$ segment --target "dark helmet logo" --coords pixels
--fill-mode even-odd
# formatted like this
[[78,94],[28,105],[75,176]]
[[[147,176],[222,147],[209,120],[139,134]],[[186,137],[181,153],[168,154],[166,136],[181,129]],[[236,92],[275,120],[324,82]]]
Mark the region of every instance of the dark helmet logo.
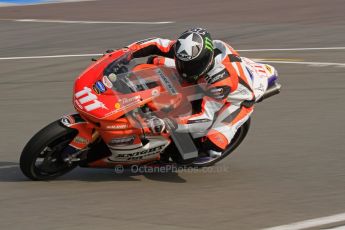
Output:
[[175,49],[176,54],[177,58],[183,61],[189,61],[197,57],[198,57],[202,50],[203,46],[203,40],[201,36],[199,34],[195,33],[190,33],[190,32],[181,36],[177,41]]

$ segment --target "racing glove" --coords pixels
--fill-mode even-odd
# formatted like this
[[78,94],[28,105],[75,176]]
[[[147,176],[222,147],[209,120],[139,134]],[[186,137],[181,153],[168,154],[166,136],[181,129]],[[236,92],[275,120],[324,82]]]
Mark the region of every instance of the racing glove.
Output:
[[150,128],[151,132],[156,134],[158,133],[162,133],[165,129],[166,128],[164,120],[159,118],[155,116],[152,117],[147,120],[148,126]]

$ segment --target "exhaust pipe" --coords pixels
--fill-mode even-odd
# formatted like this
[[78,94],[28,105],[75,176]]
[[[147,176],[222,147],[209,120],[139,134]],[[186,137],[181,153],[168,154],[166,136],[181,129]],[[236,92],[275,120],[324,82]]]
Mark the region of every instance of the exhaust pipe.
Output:
[[274,85],[270,86],[266,91],[264,94],[257,102],[260,102],[268,98],[280,93],[280,90],[282,86],[278,83],[274,83]]

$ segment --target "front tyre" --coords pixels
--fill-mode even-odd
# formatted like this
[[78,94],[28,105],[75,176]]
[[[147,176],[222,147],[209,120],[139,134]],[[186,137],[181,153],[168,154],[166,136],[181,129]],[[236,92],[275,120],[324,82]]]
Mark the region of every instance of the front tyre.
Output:
[[24,175],[33,180],[50,180],[69,172],[77,165],[68,163],[63,161],[62,152],[74,138],[77,134],[77,130],[76,130],[63,126],[58,119],[44,128],[34,135],[24,148],[20,158],[20,168]]

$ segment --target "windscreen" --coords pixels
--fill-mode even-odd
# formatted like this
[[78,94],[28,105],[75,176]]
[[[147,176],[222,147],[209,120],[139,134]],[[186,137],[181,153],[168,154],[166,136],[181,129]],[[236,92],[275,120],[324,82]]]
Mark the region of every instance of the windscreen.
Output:
[[103,75],[111,82],[112,88],[115,91],[124,94],[128,94],[145,90],[150,89],[156,87],[160,84],[166,85],[169,78],[179,79],[176,70],[171,68],[165,67],[159,67],[155,66],[143,69],[138,67],[139,64],[134,60],[130,60],[131,53],[127,53],[122,56],[108,65],[104,70]]

